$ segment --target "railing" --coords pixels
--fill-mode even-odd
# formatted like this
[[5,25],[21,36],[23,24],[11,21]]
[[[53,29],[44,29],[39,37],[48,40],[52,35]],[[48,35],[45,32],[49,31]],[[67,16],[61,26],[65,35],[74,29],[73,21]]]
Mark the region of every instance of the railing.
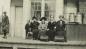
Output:
[[70,25],[66,25],[66,27],[67,31],[66,29],[67,35],[67,40],[72,41],[86,41],[86,25],[84,24],[78,24],[76,25],[72,24],[68,24]]

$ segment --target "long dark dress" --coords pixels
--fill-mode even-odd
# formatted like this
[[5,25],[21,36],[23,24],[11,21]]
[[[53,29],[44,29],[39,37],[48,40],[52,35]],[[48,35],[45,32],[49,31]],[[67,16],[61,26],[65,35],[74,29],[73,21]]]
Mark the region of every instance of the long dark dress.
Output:
[[55,41],[59,40],[62,41],[66,41],[66,36],[65,25],[65,21],[61,20],[60,20],[56,22],[56,28],[55,37]]
[[64,35],[65,27],[65,21],[61,20],[59,20],[56,24],[56,34],[54,35],[63,36]]

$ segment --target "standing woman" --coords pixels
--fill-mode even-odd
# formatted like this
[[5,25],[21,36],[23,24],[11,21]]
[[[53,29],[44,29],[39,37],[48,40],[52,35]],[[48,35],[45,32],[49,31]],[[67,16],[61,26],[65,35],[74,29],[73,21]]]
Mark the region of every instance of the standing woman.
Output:
[[50,22],[48,22],[48,28],[49,30],[47,32],[49,42],[50,41],[54,41],[55,33],[55,23],[53,17],[51,15],[50,20]]

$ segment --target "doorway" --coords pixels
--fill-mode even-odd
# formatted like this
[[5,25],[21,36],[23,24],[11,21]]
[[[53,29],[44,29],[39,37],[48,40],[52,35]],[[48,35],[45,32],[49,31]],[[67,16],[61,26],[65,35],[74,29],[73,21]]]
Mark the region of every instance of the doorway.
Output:
[[16,37],[21,37],[22,31],[22,23],[23,19],[22,21],[23,15],[23,7],[20,6],[19,8],[19,6],[15,8],[15,33]]

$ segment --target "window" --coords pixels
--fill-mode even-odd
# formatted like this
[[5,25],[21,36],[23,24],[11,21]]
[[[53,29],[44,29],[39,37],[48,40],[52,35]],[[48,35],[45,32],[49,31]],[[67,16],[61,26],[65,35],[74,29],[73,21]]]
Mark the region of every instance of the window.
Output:
[[55,4],[56,6],[55,0],[45,0],[45,18],[46,16],[48,20],[50,16],[55,16]]
[[31,16],[34,17],[34,16],[37,17],[38,21],[41,17],[41,1],[37,0],[32,0],[31,5]]
[[[55,0],[35,0],[31,0],[31,14],[32,18],[33,16],[37,17],[37,18],[39,21],[42,15],[41,11],[42,12],[44,12],[44,16],[48,19],[49,19],[49,16],[53,15],[51,16],[55,16]],[[44,8],[42,4],[42,3],[44,1]],[[44,9],[42,9],[43,7]]]

